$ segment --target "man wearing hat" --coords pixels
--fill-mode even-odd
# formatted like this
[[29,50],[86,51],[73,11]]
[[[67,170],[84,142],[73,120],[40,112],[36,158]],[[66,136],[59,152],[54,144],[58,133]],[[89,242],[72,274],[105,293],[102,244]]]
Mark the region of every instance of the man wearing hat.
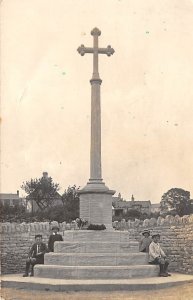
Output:
[[23,277],[27,277],[29,274],[29,270],[31,265],[31,275],[29,276],[33,276],[34,273],[33,268],[34,270],[34,265],[39,264],[44,264],[44,255],[47,251],[47,249],[46,244],[42,242],[42,235],[39,234],[35,236],[35,242],[32,246],[29,252],[27,261],[26,262],[26,268],[25,273],[23,276]]
[[163,277],[167,277],[172,275],[168,273],[167,270],[169,264],[169,260],[167,259],[166,255],[162,249],[159,243],[160,239],[160,234],[156,233],[155,232],[152,236],[152,242],[149,247],[149,263],[152,264],[156,264],[160,266],[160,272],[159,276]]
[[48,244],[48,248],[49,252],[54,252],[54,242],[57,241],[63,241],[63,240],[62,236],[58,233],[59,229],[59,226],[55,224],[52,227],[52,233],[49,238]]
[[148,254],[149,250],[149,246],[152,241],[152,239],[150,237],[150,232],[149,230],[145,230],[142,232],[143,238],[140,240],[139,245],[139,251],[142,252],[147,252]]

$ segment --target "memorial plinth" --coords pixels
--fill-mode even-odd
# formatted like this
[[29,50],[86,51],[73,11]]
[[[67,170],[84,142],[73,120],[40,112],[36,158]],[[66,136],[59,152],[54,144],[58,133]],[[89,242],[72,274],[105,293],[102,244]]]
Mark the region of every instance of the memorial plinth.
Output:
[[45,278],[66,279],[79,279],[83,280],[90,279],[122,279],[151,277],[158,276],[159,270],[159,266],[155,265],[149,265],[147,262],[147,253],[139,253],[138,248],[138,242],[136,241],[131,233],[119,231],[110,231],[106,230],[102,231],[94,231],[79,230],[75,231],[64,231],[63,242],[55,242],[54,247],[54,253],[45,254],[45,265],[36,265],[34,269],[35,277]]
[[80,218],[87,220],[91,224],[104,224],[107,229],[112,229],[112,195],[116,192],[109,189],[105,184],[102,179],[101,154],[101,115],[100,92],[100,86],[102,82],[99,76],[98,67],[98,54],[105,54],[110,57],[114,52],[110,45],[105,48],[98,48],[98,37],[101,33],[99,29],[95,28],[90,32],[93,37],[93,48],[88,48],[81,45],[78,49],[78,51],[82,56],[86,53],[93,53],[93,73],[92,77],[90,81],[91,85],[91,137],[90,160],[90,177],[89,181],[85,187],[79,191],[80,197]]
[[100,184],[88,183],[80,192],[80,218],[82,218],[86,220],[91,224],[103,224],[105,225],[107,229],[112,229],[112,196],[115,192],[108,189],[104,184]]

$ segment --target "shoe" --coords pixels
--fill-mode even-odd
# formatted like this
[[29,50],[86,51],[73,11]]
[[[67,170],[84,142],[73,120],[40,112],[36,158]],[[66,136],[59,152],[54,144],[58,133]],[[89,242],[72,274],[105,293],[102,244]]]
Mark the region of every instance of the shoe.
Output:
[[159,276],[162,277],[167,277],[169,276],[164,273],[160,273]]
[[24,273],[26,274],[23,274],[23,277],[28,277],[28,274]]
[[33,277],[35,275],[32,273],[31,272],[30,277]]
[[171,274],[166,272],[165,274],[168,276],[171,276]]

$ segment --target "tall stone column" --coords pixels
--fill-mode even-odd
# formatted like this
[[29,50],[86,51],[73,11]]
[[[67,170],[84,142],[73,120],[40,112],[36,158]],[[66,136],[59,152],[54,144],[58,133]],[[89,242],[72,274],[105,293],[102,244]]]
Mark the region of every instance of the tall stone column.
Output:
[[98,37],[101,33],[99,29],[95,28],[90,32],[93,37],[93,48],[88,48],[81,45],[78,49],[78,51],[82,56],[86,53],[93,53],[93,70],[92,79],[90,80],[91,86],[91,136],[90,159],[90,177],[89,181],[85,187],[79,191],[80,197],[80,217],[86,219],[89,223],[94,224],[104,224],[108,229],[112,229],[112,195],[116,192],[109,189],[105,184],[102,179],[101,154],[101,116],[100,93],[100,86],[102,82],[99,76],[98,67],[98,54],[105,54],[110,57],[114,52],[110,45],[106,48],[98,48]]
[[90,159],[90,181],[101,181],[102,179],[101,158],[101,115],[100,94],[100,85],[102,81],[99,79],[92,79],[90,80],[91,84],[91,138]]

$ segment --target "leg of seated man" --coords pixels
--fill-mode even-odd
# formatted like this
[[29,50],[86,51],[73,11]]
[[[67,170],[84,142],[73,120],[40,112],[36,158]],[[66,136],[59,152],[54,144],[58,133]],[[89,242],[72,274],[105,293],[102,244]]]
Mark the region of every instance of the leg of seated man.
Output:
[[36,260],[33,260],[31,263],[31,272],[30,276],[34,276],[34,267],[37,263]]
[[28,258],[26,261],[26,265],[25,272],[23,276],[23,277],[27,277],[29,274],[30,267],[32,263],[32,258]]
[[44,264],[44,260],[41,258],[35,258],[37,259],[33,259],[33,261],[31,263],[31,275],[29,276],[34,276],[34,266],[38,264]]
[[157,258],[153,261],[149,263],[152,264],[159,265],[160,269],[160,271],[159,276],[164,277],[168,276],[164,273],[164,269],[165,261],[161,258]]
[[165,259],[164,258],[160,258],[158,259],[160,266],[160,272],[159,276],[164,277],[166,277],[167,276],[165,272]]
[[167,259],[165,259],[164,264],[164,272],[167,276],[171,276],[172,275],[167,272],[167,271],[169,263],[169,260]]
[[23,275],[23,277],[27,277],[29,273],[30,263],[31,265],[30,260],[31,259],[27,259],[26,261],[26,265],[25,272]]
[[37,259],[36,258],[32,258],[30,259],[31,265],[31,272],[30,276],[34,276],[34,267],[36,263],[37,265]]

